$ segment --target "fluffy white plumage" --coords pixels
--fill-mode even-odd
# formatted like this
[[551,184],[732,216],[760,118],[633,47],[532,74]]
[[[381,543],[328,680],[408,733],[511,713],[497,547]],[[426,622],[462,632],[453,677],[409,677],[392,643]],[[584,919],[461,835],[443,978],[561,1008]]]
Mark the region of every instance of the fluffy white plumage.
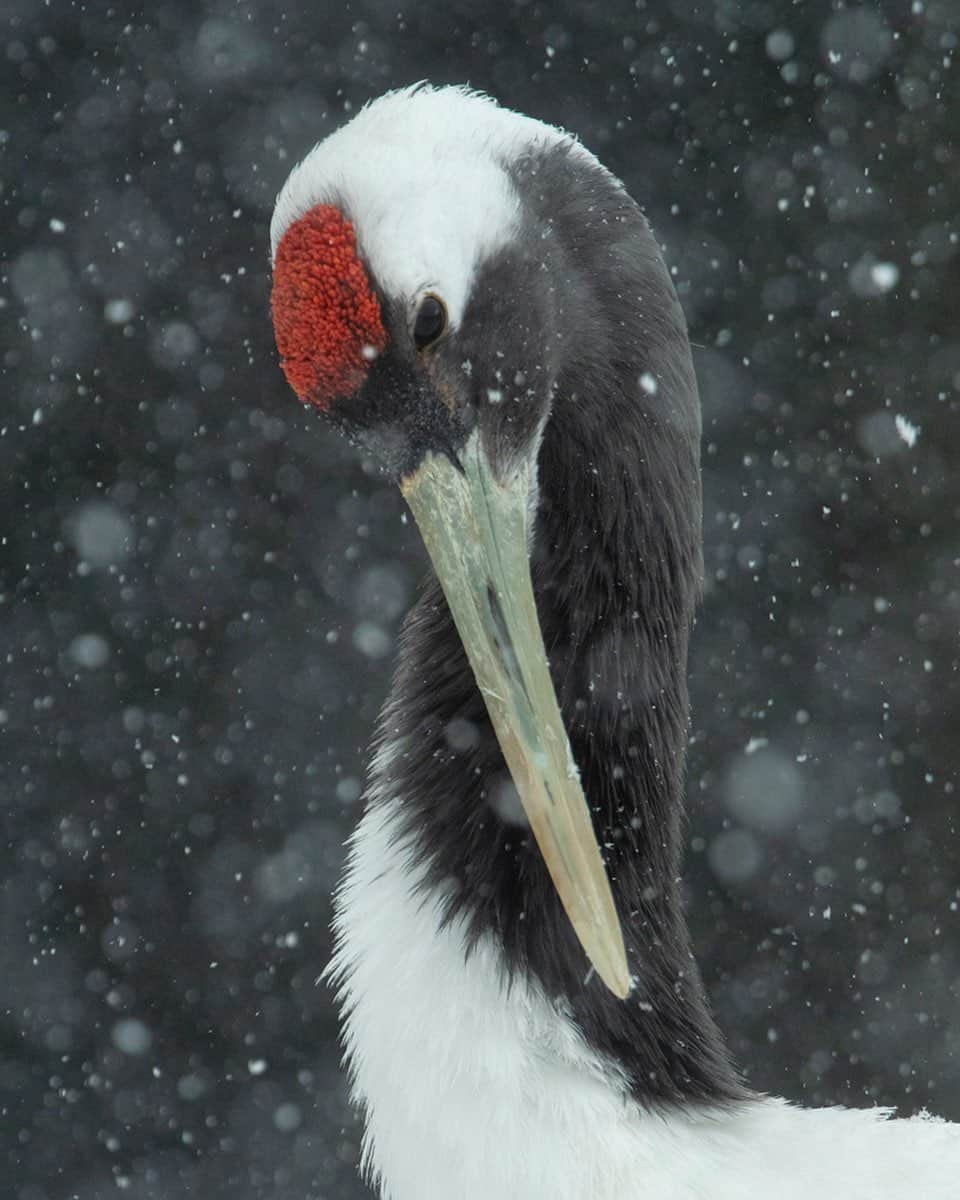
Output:
[[364,1166],[387,1200],[760,1200],[956,1200],[960,1193],[960,1129],[931,1117],[889,1121],[887,1110],[798,1109],[779,1099],[763,1099],[732,1110],[642,1111],[625,1094],[616,1069],[587,1049],[570,1018],[529,981],[505,986],[498,950],[489,941],[466,958],[461,927],[439,928],[437,896],[414,896],[417,880],[404,847],[393,838],[396,806],[379,792],[376,777],[384,758],[374,768],[373,799],[352,840],[335,922],[341,948],[328,973],[340,988],[345,1014],[345,1042],[355,1101],[365,1108]]
[[425,292],[434,291],[444,296],[452,329],[459,326],[476,265],[512,237],[518,212],[517,198],[499,162],[516,157],[527,146],[568,141],[576,154],[590,155],[570,134],[499,106],[489,98],[465,88],[416,86],[389,93],[366,105],[352,120],[314,148],[291,173],[278,198],[271,225],[271,244],[274,255],[285,230],[315,204],[340,201],[355,225],[360,251],[389,295],[407,300],[412,312]]

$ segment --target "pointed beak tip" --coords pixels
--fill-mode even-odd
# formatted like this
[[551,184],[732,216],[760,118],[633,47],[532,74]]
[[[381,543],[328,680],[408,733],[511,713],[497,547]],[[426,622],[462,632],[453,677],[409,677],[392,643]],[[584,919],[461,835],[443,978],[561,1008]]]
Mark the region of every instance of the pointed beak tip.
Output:
[[616,996],[622,1001],[626,1001],[629,997],[633,989],[633,977],[627,972],[623,976],[616,979],[615,986],[611,989]]
[[587,955],[595,966],[596,972],[608,990],[620,1000],[627,1000],[632,992],[634,980],[628,965],[621,927],[618,919],[615,926],[607,926],[605,930],[606,935],[604,948],[596,947],[596,953]]

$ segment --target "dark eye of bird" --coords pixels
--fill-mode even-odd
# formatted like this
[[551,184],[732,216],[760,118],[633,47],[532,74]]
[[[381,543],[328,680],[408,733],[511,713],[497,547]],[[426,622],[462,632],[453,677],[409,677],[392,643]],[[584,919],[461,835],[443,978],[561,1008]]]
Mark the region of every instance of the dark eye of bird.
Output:
[[413,334],[415,343],[418,349],[423,349],[435,341],[445,329],[447,318],[445,306],[436,296],[428,295],[423,300],[417,313],[414,325]]

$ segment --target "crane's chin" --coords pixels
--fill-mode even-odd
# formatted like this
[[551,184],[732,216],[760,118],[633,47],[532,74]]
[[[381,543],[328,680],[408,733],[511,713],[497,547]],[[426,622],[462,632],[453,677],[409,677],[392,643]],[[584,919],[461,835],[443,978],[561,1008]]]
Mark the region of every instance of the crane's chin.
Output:
[[415,517],[445,595],[520,799],[557,892],[588,959],[610,991],[625,999],[631,987],[621,927],[551,679],[533,593],[528,556],[528,504],[536,468],[532,459],[518,461],[506,482],[495,476],[476,430],[472,432],[454,464],[446,455],[429,452],[415,469],[401,478],[401,489]]

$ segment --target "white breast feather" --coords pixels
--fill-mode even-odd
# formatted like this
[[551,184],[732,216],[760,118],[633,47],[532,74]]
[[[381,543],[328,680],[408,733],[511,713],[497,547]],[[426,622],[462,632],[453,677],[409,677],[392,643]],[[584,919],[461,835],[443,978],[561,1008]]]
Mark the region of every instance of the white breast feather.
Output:
[[462,925],[439,928],[437,895],[413,896],[417,879],[406,850],[396,839],[397,804],[374,789],[374,798],[351,841],[347,868],[335,907],[339,948],[328,974],[338,986],[345,1016],[344,1038],[355,1100],[365,1109],[364,1166],[385,1200],[957,1200],[960,1195],[960,1131],[931,1117],[889,1121],[885,1110],[797,1109],[776,1098],[750,1102],[733,1111],[693,1108],[659,1115],[641,1110],[628,1098],[615,1069],[588,1049],[572,1019],[531,980],[505,985],[498,949],[488,940],[466,957]]

